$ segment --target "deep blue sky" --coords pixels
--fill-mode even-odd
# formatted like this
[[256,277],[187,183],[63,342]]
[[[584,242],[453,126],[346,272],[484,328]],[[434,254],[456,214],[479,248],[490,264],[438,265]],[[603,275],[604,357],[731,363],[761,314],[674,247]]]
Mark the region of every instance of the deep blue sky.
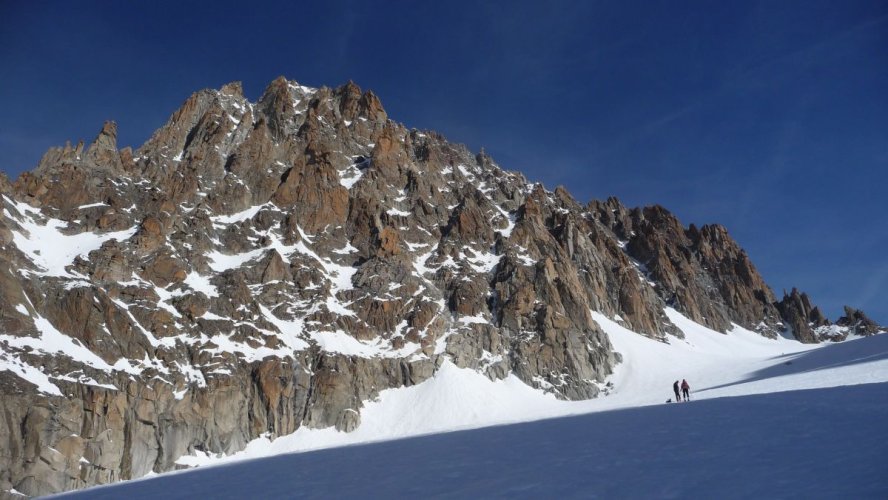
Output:
[[0,168],[11,177],[34,167],[47,147],[94,137],[106,118],[118,121],[121,146],[142,144],[194,90],[240,80],[253,101],[278,74],[311,86],[338,85],[350,79],[379,94],[391,118],[412,127],[436,130],[476,151],[483,146],[504,168],[521,171],[550,188],[563,184],[581,201],[615,195],[631,206],[659,203],[676,213],[684,223],[722,222],[745,249],[778,295],[797,285],[835,320],[845,303],[860,307],[884,325],[888,320],[888,1],[720,2],[474,2],[292,2],[33,2],[0,0]]

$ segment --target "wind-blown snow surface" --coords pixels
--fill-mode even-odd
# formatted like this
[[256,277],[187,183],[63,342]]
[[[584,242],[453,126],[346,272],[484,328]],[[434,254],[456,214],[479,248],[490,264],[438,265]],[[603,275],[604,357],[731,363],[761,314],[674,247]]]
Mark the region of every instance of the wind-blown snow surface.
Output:
[[[671,338],[669,344],[639,336],[600,314],[593,313],[624,360],[610,380],[609,394],[592,401],[564,402],[534,390],[514,378],[496,382],[446,362],[433,379],[413,387],[385,391],[362,409],[362,424],[354,433],[303,429],[275,440],[258,439],[233,457],[182,457],[182,465],[208,465],[299,451],[576,414],[581,416],[276,457],[190,471],[81,492],[91,497],[296,496],[360,497],[369,496],[435,496],[722,497],[888,497],[888,335],[822,346],[807,346],[785,339],[770,340],[738,327],[726,335],[711,331],[668,309],[667,314],[686,336],[683,340]],[[672,381],[683,378],[691,383],[693,404],[661,404],[672,395]]]

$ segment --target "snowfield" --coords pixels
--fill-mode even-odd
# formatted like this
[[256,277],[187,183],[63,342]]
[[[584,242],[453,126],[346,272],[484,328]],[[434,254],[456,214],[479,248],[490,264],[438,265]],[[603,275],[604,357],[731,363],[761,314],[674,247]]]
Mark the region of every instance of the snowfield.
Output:
[[[724,335],[694,323],[673,310],[665,311],[685,335],[685,339],[669,338],[669,343],[648,339],[595,312],[593,317],[607,333],[623,360],[609,380],[608,394],[591,401],[567,402],[533,389],[512,377],[497,382],[446,361],[434,378],[416,386],[384,391],[361,410],[361,426],[352,433],[304,428],[286,437],[253,440],[244,451],[225,458],[207,455],[182,457],[178,463],[199,468],[70,494],[82,498],[154,498],[389,497],[753,498],[888,498],[888,334],[835,344],[805,345],[789,339],[767,339],[739,327]],[[672,382],[683,378],[691,384],[691,403],[663,404],[672,397]]]

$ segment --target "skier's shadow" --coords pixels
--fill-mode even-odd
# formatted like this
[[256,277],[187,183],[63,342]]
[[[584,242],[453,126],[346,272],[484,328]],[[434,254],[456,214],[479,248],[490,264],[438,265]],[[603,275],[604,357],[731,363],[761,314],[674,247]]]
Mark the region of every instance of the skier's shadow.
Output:
[[775,362],[772,366],[755,372],[745,379],[725,384],[703,388],[697,392],[727,387],[782,376],[816,371],[888,359],[888,333],[860,339],[834,344],[830,344],[820,348],[801,353],[785,354],[771,358]]

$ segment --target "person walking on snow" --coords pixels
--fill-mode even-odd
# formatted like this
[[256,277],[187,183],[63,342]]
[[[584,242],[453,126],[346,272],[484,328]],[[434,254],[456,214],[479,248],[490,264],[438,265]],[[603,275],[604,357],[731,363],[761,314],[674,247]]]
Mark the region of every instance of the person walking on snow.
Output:
[[673,385],[673,388],[676,402],[680,402],[681,400],[680,390],[679,386],[679,382],[680,381],[676,380]]
[[686,379],[682,380],[681,388],[684,400],[685,401],[689,401],[689,391],[690,387]]

